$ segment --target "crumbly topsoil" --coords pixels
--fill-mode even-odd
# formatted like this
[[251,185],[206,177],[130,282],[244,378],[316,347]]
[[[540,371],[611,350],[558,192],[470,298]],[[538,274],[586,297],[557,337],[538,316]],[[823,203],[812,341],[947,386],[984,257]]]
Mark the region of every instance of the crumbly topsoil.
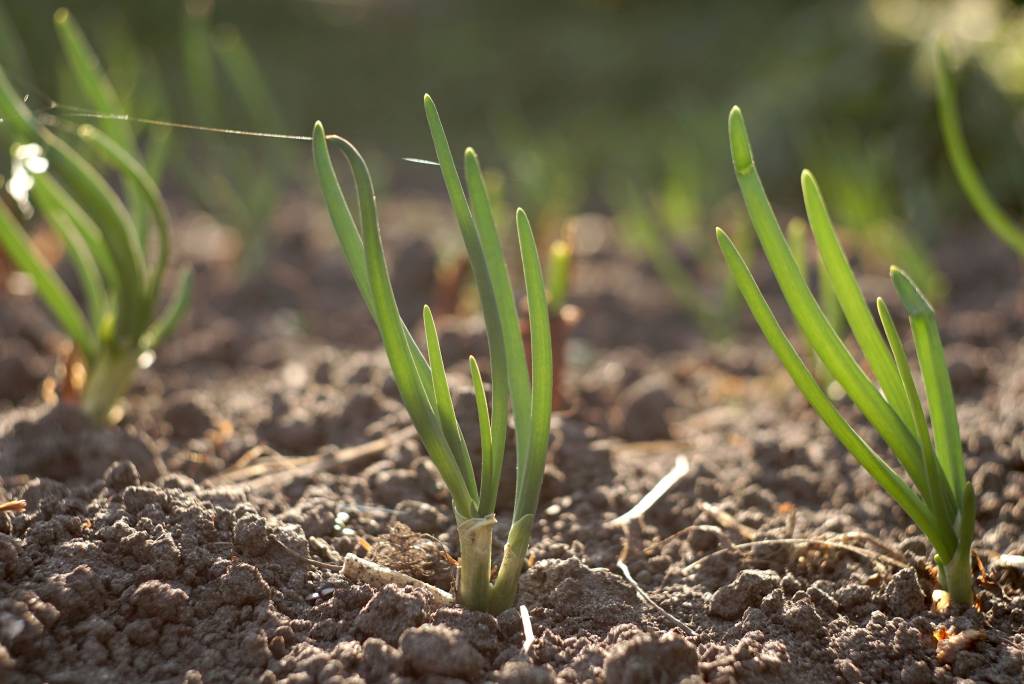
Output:
[[[976,257],[972,271],[999,274],[987,294],[961,291],[942,315],[968,461],[979,501],[977,550],[987,567],[974,607],[934,607],[929,545],[808,409],[749,326],[730,343],[701,343],[667,300],[631,322],[616,295],[631,281],[663,300],[650,274],[605,251],[581,268],[580,303],[602,309],[580,328],[569,357],[586,366],[570,374],[572,409],[557,418],[533,546],[535,556],[519,587],[536,636],[524,654],[524,628],[518,608],[495,617],[436,603],[421,589],[351,584],[337,568],[346,553],[364,554],[446,589],[452,588],[453,516],[439,477],[410,431],[367,318],[324,225],[313,239],[296,232],[280,240],[277,265],[239,291],[212,266],[201,274],[197,311],[151,370],[141,373],[119,428],[95,428],[73,407],[41,403],[39,385],[52,366],[55,335],[32,301],[0,295],[0,500],[25,499],[26,511],[0,513],[0,680],[7,682],[631,682],[1020,681],[1024,675],[1024,571],[992,563],[999,554],[1024,554],[1024,345],[1018,269],[995,249]],[[406,241],[392,253],[404,306],[414,313],[430,285],[434,258],[422,242]],[[465,351],[483,351],[479,322],[455,318],[442,322],[445,350],[458,380]],[[669,471],[683,453],[690,470],[640,519],[621,527],[611,524]],[[472,426],[476,410],[464,387],[456,390],[457,409]],[[649,600],[626,580],[620,560]]]

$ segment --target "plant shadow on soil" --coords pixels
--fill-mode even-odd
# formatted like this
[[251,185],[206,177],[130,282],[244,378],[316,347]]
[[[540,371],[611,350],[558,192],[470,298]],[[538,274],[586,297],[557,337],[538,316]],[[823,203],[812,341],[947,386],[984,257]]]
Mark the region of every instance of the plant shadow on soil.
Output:
[[[451,589],[454,521],[442,482],[409,429],[373,329],[319,212],[300,205],[291,220],[298,226],[276,237],[274,266],[240,289],[229,285],[215,263],[200,269],[196,310],[153,369],[141,372],[119,428],[93,428],[74,407],[41,404],[38,388],[52,365],[55,333],[33,302],[3,295],[0,310],[0,499],[26,499],[27,511],[0,513],[0,673],[10,682],[399,682],[956,681],[1019,682],[1024,668],[1024,579],[1018,569],[992,569],[973,608],[933,611],[926,540],[819,424],[747,322],[732,342],[703,343],[646,270],[608,248],[580,265],[575,292],[589,319],[577,330],[588,364],[569,373],[573,409],[557,418],[533,546],[535,558],[521,581],[520,601],[528,608],[536,638],[525,655],[518,609],[495,617],[440,604],[418,589],[350,584],[335,567],[347,552],[368,553],[442,588]],[[953,298],[942,319],[968,460],[979,502],[979,552],[1024,554],[1024,345],[1024,311],[1017,264],[988,240],[960,238],[970,259],[950,251],[951,280],[973,285]],[[421,240],[423,213],[398,205],[383,207],[385,221],[404,218],[409,230],[388,233],[401,304],[413,317],[433,282],[434,252]],[[639,520],[624,528],[610,524],[668,471],[680,451],[690,458],[690,471]],[[447,359],[485,351],[480,324],[471,318],[442,322]],[[679,624],[643,601],[615,566],[621,557],[638,584]],[[476,415],[468,385],[456,386],[456,407],[469,426]],[[744,547],[748,542],[785,539],[831,540],[831,544],[780,542]],[[453,376],[465,380],[465,362],[454,362]],[[940,627],[955,635],[936,642]]]

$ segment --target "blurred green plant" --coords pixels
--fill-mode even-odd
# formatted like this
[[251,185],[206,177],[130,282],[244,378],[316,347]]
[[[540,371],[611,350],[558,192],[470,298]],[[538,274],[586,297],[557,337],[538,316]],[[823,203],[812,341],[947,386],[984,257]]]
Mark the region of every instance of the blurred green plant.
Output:
[[569,293],[570,279],[574,258],[574,249],[571,236],[564,236],[552,241],[548,248],[548,258],[545,271],[548,284],[548,305],[552,315],[556,315],[567,302]]
[[974,598],[972,546],[975,520],[975,495],[966,473],[952,388],[933,309],[914,282],[901,270],[892,266],[890,273],[897,292],[908,312],[931,415],[931,433],[903,343],[888,308],[881,298],[875,300],[885,337],[879,331],[841,245],[814,177],[805,169],[801,181],[807,214],[823,265],[854,336],[881,388],[875,386],[825,316],[804,278],[767,197],[756,168],[741,110],[735,106],[729,115],[729,135],[735,174],[757,235],[788,306],[811,347],[888,446],[911,480],[909,486],[847,422],[813,377],[780,326],[738,250],[723,230],[717,229],[718,242],[747,305],[772,348],[804,396],[841,443],[903,509],[935,547],[940,583],[955,603],[970,605]]
[[1024,42],[1024,4],[1017,0],[871,0],[867,3],[870,17],[884,31],[915,46],[917,65],[922,75],[931,70],[932,52],[936,40],[943,40],[958,61],[974,58],[999,91],[1009,96],[1024,96],[1024,52],[1019,48]]
[[[468,607],[497,614],[512,606],[527,553],[542,482],[548,446],[552,393],[552,356],[547,299],[540,259],[530,224],[522,208],[515,213],[529,312],[532,363],[527,361],[511,279],[495,227],[491,205],[477,155],[470,147],[466,149],[464,169],[468,200],[433,100],[424,96],[426,115],[443,178],[466,248],[482,306],[490,352],[491,392],[490,410],[479,366],[472,356],[469,361],[477,405],[481,441],[479,486],[475,475],[468,444],[457,421],[433,317],[429,307],[424,307],[423,320],[428,352],[425,357],[399,313],[383,253],[372,180],[363,157],[351,143],[336,136],[328,137],[319,121],[313,128],[313,150],[316,172],[336,232],[358,288],[379,330],[399,392],[425,447],[451,493],[457,522],[460,552],[457,598]],[[516,431],[516,485],[511,527],[496,577],[492,583],[491,548],[506,439],[510,404]],[[354,177],[358,199],[358,225],[337,179],[328,148],[328,139],[341,145]]]
[[[76,87],[95,111],[113,118],[100,118],[95,125],[102,130],[135,159],[142,159],[142,154],[130,121],[114,118],[128,115],[100,62],[78,24],[66,8],[61,8],[54,13],[54,23],[57,35],[65,56],[67,66]],[[150,211],[145,194],[139,183],[129,176],[125,181],[124,190],[127,206],[144,243],[149,224],[148,216]]]
[[587,198],[586,177],[587,168],[581,163],[579,151],[562,135],[552,134],[540,139],[537,132],[526,126],[525,121],[505,115],[501,119],[498,152],[505,161],[509,190],[531,207],[535,207],[537,238],[539,244],[547,244],[556,238],[567,220],[581,210]]
[[14,78],[23,79],[29,75],[28,57],[22,37],[4,3],[0,1],[0,62]]
[[[130,385],[142,355],[155,349],[174,328],[188,304],[192,279],[190,270],[183,274],[162,312],[158,309],[170,242],[167,210],[157,186],[132,151],[111,135],[89,124],[71,127],[52,117],[33,115],[0,67],[0,134],[12,144],[13,170],[6,187],[13,199],[26,211],[36,205],[52,229],[61,237],[83,292],[85,308],[79,304],[54,269],[38,252],[20,219],[0,201],[0,241],[12,262],[32,278],[39,296],[82,354],[88,374],[80,402],[84,412],[101,421]],[[92,56],[77,45],[68,50],[68,59],[90,92],[102,93],[107,83]],[[123,188],[134,188],[144,205],[134,216],[103,175],[101,168],[116,172]],[[74,25],[66,11],[56,16],[58,32]],[[155,224],[156,236],[147,241],[149,222]],[[101,160],[100,168],[85,157]]]
[[686,311],[692,313],[700,320],[705,320],[710,314],[702,298],[698,284],[689,270],[685,268],[673,250],[668,247],[673,243],[672,234],[666,228],[654,205],[637,188],[622,188],[614,205],[614,216],[621,230],[622,241],[635,247],[651,264],[656,274],[669,289],[681,307]]
[[956,86],[945,50],[940,45],[935,51],[934,66],[937,94],[938,117],[948,159],[963,192],[977,213],[990,230],[1024,258],[1024,228],[1010,217],[1000,206],[986,186],[977,165],[971,155],[961,120],[957,101]]
[[[686,3],[527,3],[528,10],[497,3],[414,4],[397,22],[390,3],[216,3],[189,1],[191,12],[206,23],[207,51],[216,53],[217,25],[234,24],[242,30],[274,107],[288,121],[308,120],[317,111],[344,111],[346,129],[381,143],[368,149],[379,187],[385,172],[397,168],[396,181],[403,182],[401,156],[416,153],[415,121],[402,107],[403,94],[428,84],[461,112],[458,126],[500,154],[510,193],[529,205],[542,247],[575,212],[617,210],[612,191],[625,186],[639,187],[655,205],[696,197],[702,221],[675,222],[676,207],[666,228],[676,246],[689,251],[689,238],[675,230],[706,224],[732,176],[711,145],[708,124],[740,91],[765,128],[777,131],[762,150],[762,172],[769,180],[797,162],[821,135],[843,134],[843,122],[855,117],[872,135],[854,137],[853,154],[886,162],[879,183],[889,183],[885,220],[901,230],[846,214],[841,230],[852,252],[863,259],[875,230],[901,236],[911,247],[892,252],[933,298],[939,294],[909,259],[913,245],[929,247],[940,240],[948,213],[936,193],[930,157],[919,152],[932,144],[932,104],[906,64],[940,28],[956,34],[955,55],[974,54],[996,86],[1021,95],[1020,30],[1023,12],[1007,0],[858,0],[842,3],[773,2],[769,5],[729,0],[705,7]],[[184,57],[183,3],[93,3],[79,3],[79,15],[131,113],[140,112],[134,89],[151,89],[151,76],[159,69],[169,108],[154,117],[231,128],[277,129],[250,105],[240,108],[225,66],[214,53],[207,58],[220,112],[210,120],[190,104],[195,93]],[[263,192],[245,192],[249,174],[277,173],[271,152],[291,152],[290,144],[219,139],[200,133],[175,133],[177,158],[168,176],[191,193],[204,192],[207,211],[243,230],[258,223],[244,214],[262,214]],[[38,16],[56,1],[5,2],[28,51],[38,87],[49,90],[55,50],[40,36]],[[980,126],[972,136],[972,148],[997,198],[1010,209],[1014,168],[991,164],[1001,145],[996,129]],[[702,60],[726,31],[758,58],[756,75],[740,55],[721,55],[710,70]],[[673,191],[652,200],[648,190],[662,187],[658,174],[692,175],[698,169],[697,193]],[[346,70],[344,89],[307,87],[338,78],[338,63],[374,63],[373,70]],[[159,68],[115,54],[126,33]],[[810,158],[822,181],[834,189],[837,214],[845,193],[823,164]],[[685,158],[673,151],[682,124],[694,148]],[[197,164],[208,179],[218,169],[221,180],[194,187]],[[780,188],[779,207],[799,204],[799,197]],[[219,149],[243,161],[221,163]],[[668,155],[675,154],[677,170],[663,168]]]
[[[672,294],[682,310],[694,317],[699,327],[706,333],[717,335],[728,334],[735,319],[737,299],[734,285],[714,259],[709,259],[714,244],[694,229],[701,217],[700,208],[704,206],[692,187],[672,181],[679,178],[669,176],[663,188],[646,195],[636,188],[627,185],[614,192],[613,213],[620,230],[620,239],[649,261],[655,273]],[[684,249],[689,259],[684,263],[676,248]]]
[[[152,54],[141,48],[133,35],[130,27],[113,15],[96,28],[98,53],[74,17],[67,10],[59,9],[54,14],[59,46],[65,58],[57,72],[59,102],[55,104],[54,113],[67,119],[91,118],[96,120],[96,125],[129,147],[143,161],[150,176],[159,184],[166,169],[173,136],[171,127],[142,124],[137,119],[167,119],[169,108],[166,87],[158,65]],[[77,68],[66,61],[73,55],[78,55]]]
[[[567,404],[565,389],[563,383],[567,355],[566,350],[569,338],[582,318],[582,310],[569,302],[572,276],[576,255],[576,237],[574,224],[567,223],[560,237],[553,240],[548,247],[546,264],[544,274],[548,285],[547,296],[552,357],[553,410],[563,410]],[[531,343],[529,321],[522,321],[521,328],[528,350]]]
[[[265,261],[271,215],[288,185],[295,159],[291,144],[262,139],[258,147],[248,140],[229,139],[222,135],[203,136],[201,145],[182,146],[174,162],[179,176],[186,182],[191,192],[206,209],[238,230],[242,243],[242,269],[247,275],[255,272]],[[235,128],[249,127],[261,131],[279,132],[283,130],[283,118],[253,54],[237,29],[227,25],[211,30],[210,18],[213,2],[186,2],[186,14],[181,39],[187,110],[179,113],[204,126]],[[242,108],[228,108],[224,90],[234,92]]]

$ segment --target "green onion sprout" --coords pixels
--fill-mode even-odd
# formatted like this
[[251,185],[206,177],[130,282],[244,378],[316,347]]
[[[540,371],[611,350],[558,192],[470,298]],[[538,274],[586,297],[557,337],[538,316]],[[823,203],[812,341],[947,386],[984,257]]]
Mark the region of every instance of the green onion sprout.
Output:
[[[480,294],[489,347],[491,379],[490,407],[478,362],[470,356],[469,363],[475,393],[481,441],[479,480],[474,472],[470,449],[455,416],[434,319],[428,306],[422,310],[427,353],[421,351],[399,313],[384,257],[371,176],[363,157],[346,139],[327,135],[318,121],[313,128],[314,165],[331,219],[358,288],[378,328],[400,394],[424,446],[451,493],[457,523],[460,552],[457,597],[467,607],[497,614],[513,605],[530,540],[548,448],[552,393],[552,351],[547,300],[539,254],[527,214],[520,208],[515,216],[529,312],[532,363],[528,367],[508,266],[503,255],[478,157],[470,147],[464,153],[465,191],[435,105],[428,95],[424,97],[426,116],[441,171]],[[497,574],[492,581],[491,548],[510,408],[515,427],[516,483],[512,523]],[[357,195],[358,225],[337,179],[329,154],[328,141],[338,142],[352,171]]]
[[568,297],[570,277],[574,255],[574,249],[570,238],[567,236],[556,239],[549,245],[547,267],[549,290],[549,307],[553,316],[557,316],[562,307],[566,304]]
[[[156,185],[133,151],[120,142],[125,132],[119,128],[117,136],[90,125],[68,127],[32,113],[0,67],[0,116],[5,121],[0,133],[13,146],[12,157],[23,165],[11,177],[21,176],[16,199],[24,207],[36,207],[52,229],[61,237],[83,293],[84,305],[79,304],[51,265],[40,255],[18,216],[0,201],[0,243],[14,264],[32,278],[39,296],[82,354],[88,375],[81,398],[82,410],[100,422],[130,386],[141,355],[155,349],[174,328],[187,306],[191,289],[191,272],[184,273],[162,311],[157,311],[170,243],[168,211]],[[67,44],[69,61],[83,61],[73,68],[88,91],[109,94],[91,52],[78,45]],[[137,196],[144,204],[131,211],[104,177],[103,170],[115,171],[128,199]],[[76,43],[75,27],[66,11],[58,11],[55,20],[63,40]],[[150,220],[157,230],[151,241],[146,239]],[[152,256],[147,256],[149,242],[155,243]]]
[[883,439],[910,479],[908,485],[845,420],[805,365],[777,321],[738,250],[725,232],[717,228],[718,243],[741,293],[765,337],[804,396],[840,442],[912,519],[934,546],[941,585],[956,603],[969,604],[973,601],[972,546],[975,517],[975,495],[966,475],[953,394],[934,311],[915,283],[899,267],[890,269],[894,286],[910,318],[911,329],[931,413],[931,433],[905,350],[888,307],[880,297],[876,303],[885,336],[879,331],[839,241],[815,178],[805,169],[801,179],[807,215],[824,270],[850,328],[879,386],[874,385],[824,314],[806,282],[770,204],[758,174],[742,114],[735,106],[729,115],[729,135],[736,178],[758,238],[793,317],[814,352]]

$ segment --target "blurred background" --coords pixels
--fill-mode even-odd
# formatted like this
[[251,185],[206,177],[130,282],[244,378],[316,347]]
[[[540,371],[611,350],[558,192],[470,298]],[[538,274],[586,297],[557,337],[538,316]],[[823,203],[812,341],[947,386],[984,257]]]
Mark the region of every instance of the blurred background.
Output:
[[[851,0],[844,2],[714,2],[575,0],[556,3],[531,0],[509,3],[444,0],[149,0],[145,2],[82,0],[5,0],[0,15],[0,60],[38,108],[59,102],[58,117],[88,104],[70,85],[52,27],[52,10],[66,4],[80,21],[132,115],[212,126],[307,134],[316,118],[356,143],[369,158],[380,195],[443,192],[436,169],[402,160],[433,156],[419,100],[424,91],[436,97],[454,147],[472,144],[480,152],[496,195],[529,210],[542,234],[556,236],[571,216],[592,211],[610,217],[623,248],[652,259],[667,284],[682,276],[673,264],[700,263],[714,248],[711,228],[717,223],[737,229],[746,221],[731,176],[725,116],[732,103],[743,106],[767,189],[783,215],[800,211],[798,172],[805,166],[816,172],[833,215],[858,253],[869,255],[885,240],[884,260],[904,263],[939,297],[945,286],[929,257],[951,230],[975,230],[983,240],[994,240],[977,222],[949,172],[936,120],[928,49],[942,35],[955,59],[967,136],[990,188],[1012,215],[1024,210],[1024,8],[1009,0]],[[306,194],[318,202],[306,144],[140,127],[166,193],[178,204],[202,206],[242,232],[251,264],[265,259],[264,225],[282,197]],[[665,244],[673,244],[679,258],[665,262]]]

